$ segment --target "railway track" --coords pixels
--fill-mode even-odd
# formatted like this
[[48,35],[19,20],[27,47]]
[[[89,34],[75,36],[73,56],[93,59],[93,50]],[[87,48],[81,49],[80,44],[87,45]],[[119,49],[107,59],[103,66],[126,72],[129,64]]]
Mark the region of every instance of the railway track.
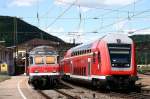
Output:
[[67,97],[67,99],[80,99],[80,97],[71,95],[63,91],[56,89],[55,90],[55,91]]
[[114,96],[112,97],[117,97],[123,99],[149,99],[150,97],[150,95],[146,95],[142,93],[139,93],[133,92],[126,94],[128,93],[124,94],[126,93],[121,93],[111,92],[109,93],[110,97]]
[[[141,92],[132,92],[128,91],[130,92],[125,91],[127,92],[123,92],[109,91],[102,91],[98,89],[93,90],[93,89],[90,88],[92,87],[80,86],[81,88],[85,90],[89,90],[89,94],[93,93],[92,94],[92,98],[95,99],[107,98],[108,99],[150,99],[150,89],[148,90],[141,89]],[[77,85],[71,84],[67,82],[62,82],[64,83],[68,85],[68,84],[72,86],[73,87],[80,87]],[[89,97],[88,99],[90,99]]]
[[41,95],[41,97],[44,97],[41,99],[45,98],[43,99],[81,99],[79,97],[73,94],[70,94],[70,89],[73,89],[70,87],[62,84],[60,85],[59,85],[55,88],[43,90],[37,90],[37,93]]
[[45,94],[42,90],[37,90],[38,94],[39,94],[45,98],[46,99],[52,99],[49,95]]
[[76,85],[73,82],[73,84],[69,82],[70,83],[62,81],[61,84],[54,88],[45,90],[37,90],[38,94],[39,94],[43,97],[45,98],[43,99],[105,99],[103,98],[108,99],[148,99],[150,98],[150,94],[147,94],[143,93],[144,89],[141,93],[133,92],[125,92],[127,93],[120,92],[110,91],[104,92],[98,89],[96,89],[94,90],[89,87]]

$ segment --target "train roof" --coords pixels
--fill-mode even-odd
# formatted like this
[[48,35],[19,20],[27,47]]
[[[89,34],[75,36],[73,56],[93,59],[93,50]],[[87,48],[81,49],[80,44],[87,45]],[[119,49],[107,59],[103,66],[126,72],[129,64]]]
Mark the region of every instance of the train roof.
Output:
[[33,55],[56,55],[57,53],[53,47],[49,46],[39,46],[34,48],[30,51],[30,53],[28,54]]
[[121,40],[121,43],[124,44],[131,44],[132,43],[132,39],[130,37],[129,38],[127,34],[123,34],[111,33],[112,34],[108,34],[102,37],[97,40],[92,42],[79,45],[70,49],[68,52],[76,51],[81,50],[87,50],[92,48],[93,42],[98,42],[102,40],[106,41],[108,43],[117,43],[117,40]]
[[126,34],[122,34],[112,33],[113,34],[109,34],[105,36],[102,40],[103,40],[108,43],[118,43],[118,40],[122,41],[119,43],[124,44],[132,44],[133,42],[131,38]]

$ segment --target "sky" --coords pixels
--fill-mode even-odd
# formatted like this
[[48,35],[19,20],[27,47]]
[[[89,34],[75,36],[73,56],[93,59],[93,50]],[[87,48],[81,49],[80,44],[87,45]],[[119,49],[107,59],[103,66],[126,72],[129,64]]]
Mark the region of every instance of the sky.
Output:
[[73,42],[73,38],[74,39],[79,43],[90,42],[110,33],[126,33],[130,32],[130,35],[137,34],[150,34],[150,1],[148,0],[0,0],[0,15],[5,16],[15,16],[43,30],[50,34],[58,37],[62,39],[67,42]]

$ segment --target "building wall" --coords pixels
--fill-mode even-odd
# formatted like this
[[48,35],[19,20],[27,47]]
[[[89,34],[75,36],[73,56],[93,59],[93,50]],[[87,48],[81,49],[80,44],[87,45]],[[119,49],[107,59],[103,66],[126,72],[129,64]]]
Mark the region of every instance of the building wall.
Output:
[[[8,67],[7,73],[10,75],[13,75],[15,71],[15,70],[14,67],[15,69],[14,64],[13,51],[13,49],[9,49],[4,47],[5,46],[0,46],[0,64],[6,63]],[[1,71],[0,70],[0,72],[1,72]]]

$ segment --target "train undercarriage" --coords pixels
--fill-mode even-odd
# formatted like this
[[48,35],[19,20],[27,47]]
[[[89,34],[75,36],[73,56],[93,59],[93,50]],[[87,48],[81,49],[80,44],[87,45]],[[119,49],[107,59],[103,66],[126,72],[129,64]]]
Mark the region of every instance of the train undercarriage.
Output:
[[135,81],[139,78],[137,76],[133,76],[123,75],[119,76],[121,75],[117,75],[115,76],[107,76],[106,79],[101,79],[101,80],[93,78],[91,82],[93,87],[95,88],[108,89],[128,89],[126,90],[130,89],[133,90],[131,89],[135,89],[136,85],[135,87]]
[[33,85],[35,89],[36,88],[41,88],[39,89],[43,88],[41,89],[46,88],[53,87],[57,85],[58,85],[59,81],[60,83],[60,78],[57,74],[57,76],[35,76],[29,77],[28,83]]

